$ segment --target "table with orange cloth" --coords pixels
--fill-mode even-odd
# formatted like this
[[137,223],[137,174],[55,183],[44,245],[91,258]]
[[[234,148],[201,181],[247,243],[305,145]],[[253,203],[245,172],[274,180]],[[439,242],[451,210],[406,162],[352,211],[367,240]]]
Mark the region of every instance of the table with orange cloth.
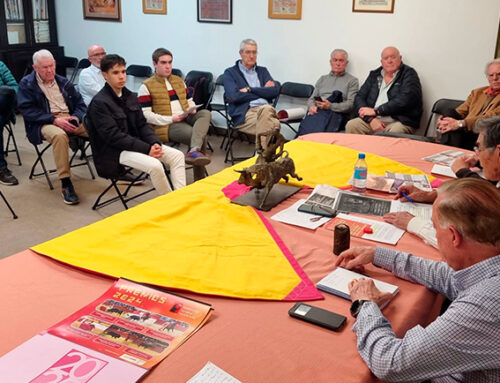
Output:
[[[233,299],[189,293],[181,293],[188,297],[208,302],[216,309],[206,325],[176,351],[157,366],[144,378],[145,382],[185,382],[203,367],[209,360],[243,382],[377,382],[357,352],[355,334],[350,330],[355,320],[349,314],[350,301],[324,293],[324,300],[309,303],[349,317],[341,332],[334,332],[288,317],[288,311],[294,303],[282,302]],[[0,297],[0,356],[89,303],[109,288],[113,281],[109,278],[79,270],[27,250],[0,261],[1,292]],[[321,228],[313,231],[270,220],[272,215],[309,194],[311,190],[302,190],[264,215],[314,284],[332,270],[335,257],[332,252],[333,240],[332,231]],[[373,267],[367,267],[369,276],[399,285],[400,292],[383,311],[398,336],[403,336],[408,329],[418,324],[426,325],[437,316],[442,298],[423,287],[396,278],[386,271]],[[433,164],[420,158],[446,150],[444,146],[399,138],[320,133],[301,138],[310,141],[340,145],[386,157],[429,173]],[[409,233],[405,233],[397,245],[397,249],[432,259],[440,259],[437,251]],[[351,246],[376,243],[356,238],[351,238]],[[383,194],[368,193],[379,197]]]

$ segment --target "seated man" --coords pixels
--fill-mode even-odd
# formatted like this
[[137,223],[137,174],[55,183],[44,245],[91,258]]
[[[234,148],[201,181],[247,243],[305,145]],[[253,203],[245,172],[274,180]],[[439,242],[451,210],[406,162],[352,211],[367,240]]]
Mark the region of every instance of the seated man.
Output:
[[165,194],[171,191],[162,163],[169,166],[174,189],[183,188],[186,184],[184,157],[182,151],[163,145],[152,129],[147,123],[139,104],[137,97],[125,87],[126,81],[126,63],[123,58],[115,54],[105,55],[101,62],[101,69],[106,82],[103,88],[92,100],[88,108],[89,130],[93,151],[95,167],[101,177],[117,178],[123,171],[123,166],[128,166],[149,174],[153,185],[159,194]]
[[9,120],[14,112],[14,110],[16,99],[16,92],[18,89],[18,84],[7,66],[0,60],[0,183],[4,185],[17,185],[18,181],[8,168],[5,160],[4,153],[3,130],[4,126]]
[[490,86],[478,88],[473,90],[465,102],[459,106],[454,110],[448,111],[445,115],[440,117],[437,123],[437,128],[442,134],[440,141],[443,144],[472,150],[478,136],[473,132],[474,124],[477,120],[494,116],[500,114],[500,59],[497,58],[486,65],[486,73],[489,85]]
[[102,59],[106,54],[106,53],[103,47],[99,45],[93,45],[88,48],[88,58],[91,63],[89,67],[82,70],[79,76],[78,88],[86,105],[88,106],[95,95],[101,90],[105,83],[104,78],[100,69],[100,63]]
[[[475,166],[479,163],[483,168],[484,176],[500,190],[500,115],[486,119],[477,121],[476,125],[476,129],[479,133],[478,140],[475,147],[476,155],[465,155],[456,159],[453,163],[451,167],[456,174],[458,178],[465,178],[470,177],[482,179],[478,173],[470,170],[471,167]],[[400,228],[408,231],[417,235],[432,246],[437,247],[436,231],[431,221],[416,217],[407,212],[398,212],[396,213],[389,213],[384,216],[384,220]],[[414,201],[418,202],[433,203],[437,197],[437,191],[423,191],[413,186],[402,185],[398,190],[397,198],[404,202],[407,199],[401,193],[407,194]]]
[[[316,132],[331,132],[343,130],[351,112],[353,110],[354,100],[359,88],[359,84],[358,79],[345,71],[348,61],[348,55],[346,51],[342,49],[335,49],[330,56],[330,62],[331,70],[329,74],[321,76],[316,83],[314,91],[308,101],[308,114],[301,123],[298,135],[301,135]],[[320,102],[318,98],[322,99]]]
[[410,329],[400,338],[394,333],[388,320],[383,315],[379,307],[388,297],[387,293],[381,293],[370,279],[362,278],[349,282],[349,291],[352,302],[351,311],[356,320],[352,330],[356,333],[358,351],[372,372],[381,380],[395,382],[421,382],[427,379],[433,382],[500,382],[500,294],[500,231],[497,226],[500,221],[500,195],[493,185],[477,179],[467,178],[446,182],[439,188],[438,197],[434,203],[432,218],[437,231],[438,247],[444,262],[421,258],[410,254],[387,248],[370,246],[353,248],[341,253],[335,264],[351,269],[370,263],[388,270],[398,277],[421,284],[434,291],[447,297],[452,302],[446,311],[425,327],[418,325]]
[[241,42],[239,52],[241,59],[236,62],[234,66],[226,69],[224,73],[224,85],[225,93],[228,103],[228,112],[237,128],[242,132],[257,136],[257,134],[280,128],[280,123],[277,116],[276,111],[270,104],[279,94],[279,88],[275,83],[267,69],[264,67],[256,65],[257,55],[257,43],[251,39],[246,39]]
[[[188,94],[187,88],[182,78],[172,74],[173,54],[166,49],[160,48],[154,51],[152,56],[155,73],[152,77],[143,82],[139,89],[139,101],[147,121],[154,129],[158,137],[164,142],[175,142],[186,144],[189,148],[186,158],[186,163],[195,166],[195,179],[203,178],[205,171],[204,166],[209,164],[210,160],[203,151],[205,146],[204,142],[210,125],[211,113],[207,110],[196,111],[194,101]],[[189,113],[187,113],[190,108],[194,109]]]
[[422,112],[422,95],[420,82],[416,70],[402,63],[402,58],[397,48],[393,47],[387,47],[382,51],[381,60],[382,66],[370,72],[369,76],[355,97],[354,108],[360,116],[348,122],[346,126],[346,133],[365,134],[371,134],[381,131],[412,134],[418,128]]
[[23,116],[28,139],[34,145],[42,144],[42,138],[50,142],[52,146],[57,172],[62,184],[62,194],[65,204],[77,204],[79,200],[70,178],[69,149],[69,135],[87,136],[84,128],[81,123],[86,111],[86,107],[81,96],[70,81],[64,77],[55,74],[56,65],[53,56],[48,50],[42,49],[33,54],[33,72],[25,77],[20,81],[18,95],[18,108]]

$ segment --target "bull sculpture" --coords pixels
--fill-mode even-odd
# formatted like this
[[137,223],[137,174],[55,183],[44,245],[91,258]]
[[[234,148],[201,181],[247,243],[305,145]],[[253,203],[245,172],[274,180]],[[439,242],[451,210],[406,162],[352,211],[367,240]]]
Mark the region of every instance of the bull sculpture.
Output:
[[260,152],[255,164],[242,170],[234,170],[241,174],[237,182],[259,190],[264,188],[264,195],[258,208],[262,209],[269,194],[274,185],[282,179],[288,182],[290,176],[300,181],[302,178],[295,173],[295,166],[293,160],[288,156],[288,152],[282,148],[285,140],[278,130],[267,133],[267,144],[265,149]]

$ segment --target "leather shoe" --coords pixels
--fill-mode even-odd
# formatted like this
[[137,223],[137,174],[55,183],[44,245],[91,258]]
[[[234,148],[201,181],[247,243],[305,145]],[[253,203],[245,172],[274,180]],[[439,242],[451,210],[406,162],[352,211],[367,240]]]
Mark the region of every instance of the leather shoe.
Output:
[[73,185],[69,185],[68,187],[64,188],[62,188],[62,194],[64,202],[65,203],[69,205],[79,204],[79,199],[74,189]]

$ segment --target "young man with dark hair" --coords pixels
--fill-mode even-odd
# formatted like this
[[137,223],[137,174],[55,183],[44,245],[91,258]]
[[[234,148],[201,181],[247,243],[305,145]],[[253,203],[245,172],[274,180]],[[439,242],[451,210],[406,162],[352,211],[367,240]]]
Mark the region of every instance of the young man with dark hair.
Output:
[[177,142],[187,145],[189,149],[186,158],[186,163],[194,166],[195,180],[204,177],[205,171],[204,166],[209,164],[210,160],[204,153],[204,144],[211,120],[211,113],[207,110],[196,111],[194,102],[182,78],[172,74],[173,54],[165,48],[158,48],[153,52],[152,56],[155,73],[152,77],[143,82],[138,92],[141,106],[147,122],[151,124],[159,138],[164,142]]
[[115,54],[105,55],[101,62],[101,70],[106,82],[105,86],[92,100],[89,106],[87,116],[89,123],[88,129],[93,149],[94,161],[98,173],[103,177],[118,177],[123,171],[123,166],[128,166],[149,174],[153,185],[159,194],[165,194],[171,191],[163,166],[164,164],[169,166],[174,189],[182,188],[186,183],[184,156],[179,150],[163,145],[152,129],[147,123],[136,96],[125,87],[126,79],[126,61],[120,56]]

